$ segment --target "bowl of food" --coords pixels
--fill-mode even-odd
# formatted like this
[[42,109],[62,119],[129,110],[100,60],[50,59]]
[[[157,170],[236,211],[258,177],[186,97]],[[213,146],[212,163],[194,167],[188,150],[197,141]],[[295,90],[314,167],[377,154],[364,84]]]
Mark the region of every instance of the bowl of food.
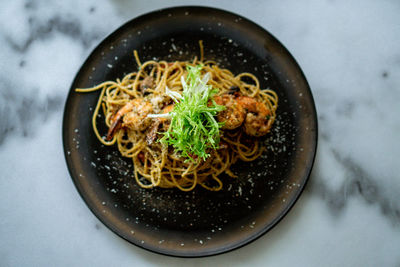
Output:
[[202,257],[227,252],[249,243],[264,234],[279,222],[295,203],[307,182],[315,157],[317,141],[317,124],[315,107],[310,89],[300,67],[280,42],[264,29],[245,18],[223,10],[204,7],[174,7],[145,14],[126,23],[110,35],[98,45],[83,64],[72,84],[65,107],[63,125],[63,141],[66,161],[74,184],[91,211],[110,229],[124,239],[142,248],[162,254],[185,257]]

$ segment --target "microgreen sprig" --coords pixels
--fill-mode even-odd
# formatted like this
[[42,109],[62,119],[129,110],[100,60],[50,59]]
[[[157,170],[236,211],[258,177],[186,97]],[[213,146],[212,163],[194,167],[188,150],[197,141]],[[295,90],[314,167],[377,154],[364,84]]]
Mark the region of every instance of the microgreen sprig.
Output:
[[196,66],[187,66],[187,78],[181,77],[181,81],[183,88],[182,95],[166,88],[166,92],[175,102],[174,109],[169,115],[171,118],[171,123],[168,131],[164,132],[160,141],[164,144],[173,146],[174,148],[181,156],[193,161],[197,157],[205,160],[210,156],[209,149],[217,149],[220,139],[220,129],[223,124],[218,122],[215,118],[216,114],[226,108],[221,105],[217,105],[212,97],[219,91],[207,84],[210,78],[210,72],[201,76],[202,65]]

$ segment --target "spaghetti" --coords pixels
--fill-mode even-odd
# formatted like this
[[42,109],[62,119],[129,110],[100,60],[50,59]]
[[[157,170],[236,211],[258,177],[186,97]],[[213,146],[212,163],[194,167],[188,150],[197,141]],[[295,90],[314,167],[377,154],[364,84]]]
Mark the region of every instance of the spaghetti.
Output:
[[[160,187],[165,188],[177,188],[183,191],[189,191],[200,185],[208,190],[217,191],[222,189],[223,184],[219,176],[223,173],[235,178],[229,167],[239,159],[243,161],[253,161],[261,155],[265,148],[257,138],[249,138],[249,135],[260,136],[267,134],[275,119],[278,102],[277,94],[273,91],[268,89],[261,89],[258,79],[252,73],[242,73],[235,75],[227,69],[220,68],[217,63],[203,58],[203,45],[200,40],[200,59],[195,58],[191,61],[177,61],[173,62],[149,60],[141,64],[138,54],[134,50],[134,56],[138,65],[138,71],[130,73],[120,80],[104,82],[92,88],[76,89],[77,92],[90,92],[101,90],[99,98],[92,117],[92,127],[99,141],[105,145],[117,145],[121,155],[132,159],[134,166],[134,175],[137,183],[144,188]],[[183,90],[182,77],[187,78],[188,74],[188,66],[196,67],[202,65],[201,72],[202,77],[208,72],[209,79],[207,84],[218,90],[217,95],[213,97],[212,102],[221,105],[225,105],[226,109],[216,116],[223,126],[220,130],[220,140],[215,149],[207,149],[208,157],[204,158],[193,156],[190,161],[184,157],[171,146],[159,141],[164,133],[168,131],[169,123],[168,118],[153,116],[149,114],[164,114],[174,109],[174,102],[165,91],[181,94]],[[96,120],[100,111],[104,113],[106,125],[110,128],[107,138],[102,137],[97,127]],[[238,127],[228,127],[235,123],[237,119],[242,119]]]

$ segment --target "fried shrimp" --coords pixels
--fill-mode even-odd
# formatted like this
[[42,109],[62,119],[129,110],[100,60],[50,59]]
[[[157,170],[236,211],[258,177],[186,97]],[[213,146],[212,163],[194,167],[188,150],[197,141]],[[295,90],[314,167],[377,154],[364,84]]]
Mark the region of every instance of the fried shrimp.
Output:
[[230,94],[223,94],[223,95],[214,97],[214,101],[219,105],[225,106],[225,110],[218,113],[217,120],[224,123],[223,129],[233,130],[241,126],[244,128],[247,135],[259,137],[267,134],[271,128],[272,122],[270,119],[271,113],[265,104],[252,97],[242,95],[235,93],[234,95]]
[[150,102],[143,99],[133,99],[125,104],[123,107],[118,110],[116,114],[112,117],[111,121],[111,125],[108,132],[107,136],[107,140],[111,140],[118,125],[122,122],[122,126],[134,130],[142,131],[146,129],[151,123],[151,119],[146,116],[153,111],[153,107]]
[[237,101],[240,106],[246,110],[246,117],[244,121],[244,126],[246,134],[253,136],[257,136],[257,137],[266,135],[269,131],[273,122],[270,119],[271,115],[270,111],[265,104],[252,97],[244,96],[238,96]]
[[228,129],[230,130],[235,129],[241,126],[245,118],[245,110],[235,99],[233,95],[228,94],[224,94],[224,95],[214,97],[214,102],[215,100],[216,104],[225,106],[225,110],[221,111],[217,116],[217,120],[220,122],[224,122],[223,129]]

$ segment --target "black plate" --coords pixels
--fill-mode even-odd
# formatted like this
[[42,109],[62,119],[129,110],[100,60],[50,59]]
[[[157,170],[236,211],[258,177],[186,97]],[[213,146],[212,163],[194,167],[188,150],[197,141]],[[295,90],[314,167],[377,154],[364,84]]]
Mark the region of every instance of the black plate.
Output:
[[[178,7],[152,12],[129,21],[101,42],[84,63],[72,84],[66,104],[63,125],[63,140],[66,161],[73,180],[80,194],[90,209],[104,224],[121,237],[140,247],[163,254],[187,257],[195,257],[219,254],[242,246],[259,237],[276,225],[294,204],[304,188],[312,167],[317,145],[317,126],[315,106],[308,84],[301,70],[291,55],[271,34],[247,19],[225,11],[203,7]],[[149,59],[184,60],[190,59],[199,54],[198,40],[204,40],[205,58],[215,60],[235,73],[252,72],[258,77],[263,88],[269,87],[277,92],[280,98],[276,124],[267,139],[269,150],[263,157],[251,163],[237,163],[234,167],[239,179],[224,178],[224,189],[218,192],[210,192],[200,188],[188,193],[173,189],[157,189],[145,190],[137,186],[134,180],[131,161],[120,156],[116,147],[105,147],[96,138],[91,127],[91,116],[100,92],[81,94],[74,92],[75,88],[91,87],[106,80],[115,80],[136,69],[133,53],[134,48],[138,50],[142,62]],[[105,125],[99,125],[102,132],[106,131]]]

